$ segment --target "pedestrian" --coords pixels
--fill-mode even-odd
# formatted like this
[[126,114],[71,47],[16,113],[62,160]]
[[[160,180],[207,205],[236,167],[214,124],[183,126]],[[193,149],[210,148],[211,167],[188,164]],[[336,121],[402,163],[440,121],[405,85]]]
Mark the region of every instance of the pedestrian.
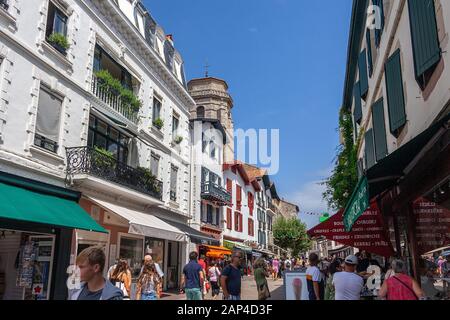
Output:
[[136,300],[156,300],[159,298],[158,291],[161,284],[161,280],[158,273],[157,274],[156,268],[154,263],[148,263],[143,266],[143,269],[137,281],[136,288]]
[[278,257],[275,257],[272,261],[272,275],[273,281],[276,281],[278,277],[279,267],[279,262]]
[[[146,254],[144,257],[144,261],[143,265],[148,264],[154,264],[155,269],[159,276],[162,282],[164,275],[164,274],[160,266],[157,262],[154,262],[152,257],[150,254]],[[141,271],[142,274],[144,268],[142,266]]]
[[208,292],[208,288],[209,284],[207,280],[207,275],[206,271],[207,269],[207,265],[205,260],[205,256],[202,254],[198,260],[198,264],[202,267],[203,272],[203,276],[204,282],[203,280],[202,294],[203,300],[205,297],[205,296]]
[[394,273],[389,279],[385,280],[380,290],[379,295],[380,298],[388,300],[418,300],[424,298],[424,294],[417,281],[411,277],[407,275],[406,265],[401,259],[397,259],[392,262],[391,267]]
[[324,300],[324,285],[325,287],[323,276],[318,267],[317,266],[319,262],[319,256],[315,253],[311,253],[309,256],[309,262],[310,266],[307,268],[306,273],[307,284],[309,295],[309,300]]
[[340,259],[338,259],[334,258],[333,262],[330,265],[328,270],[329,274],[328,278],[326,282],[325,293],[325,300],[335,300],[335,289],[333,285],[333,278],[335,273],[342,271],[341,264],[342,263]]
[[183,271],[180,288],[180,293],[185,293],[187,300],[203,300],[202,290],[204,281],[204,272],[202,268],[198,262],[198,253],[194,251],[189,254],[189,262],[183,269]]
[[111,283],[117,287],[123,292],[124,300],[129,300],[131,296],[131,285],[132,277],[130,269],[128,265],[127,260],[123,259],[120,259],[114,270],[111,275],[110,279]]
[[123,300],[123,294],[121,290],[113,285],[112,283],[103,277],[103,272],[104,270],[106,257],[102,247],[89,247],[82,251],[78,256],[76,260],[76,264],[80,271],[80,279],[82,283],[80,289],[73,289],[69,290],[68,300]]
[[211,284],[212,298],[215,300],[220,293],[220,279],[221,273],[217,262],[214,261],[208,271],[208,275],[210,284]]
[[267,281],[267,277],[269,277],[269,274],[267,269],[267,265],[264,259],[260,258],[255,261],[254,268],[254,272],[255,280],[257,287],[258,296],[258,300],[265,300],[271,297]]
[[119,259],[116,259],[114,265],[111,266],[108,270],[107,275],[107,279],[110,280],[112,275],[112,274],[116,268],[118,263],[119,263]]
[[235,251],[232,256],[231,264],[226,267],[222,272],[221,281],[221,285],[223,292],[223,300],[241,300],[240,293],[241,295],[241,273],[239,269],[241,265],[241,260],[243,259],[241,251]]
[[362,277],[355,273],[358,262],[358,258],[354,255],[349,255],[344,261],[344,270],[340,272],[336,272],[333,276],[333,280],[332,283],[335,289],[335,300],[360,300],[362,290],[364,286],[364,282]]
[[437,263],[439,274],[442,278],[443,275],[442,266],[445,262],[446,260],[442,257],[444,256],[439,256]]

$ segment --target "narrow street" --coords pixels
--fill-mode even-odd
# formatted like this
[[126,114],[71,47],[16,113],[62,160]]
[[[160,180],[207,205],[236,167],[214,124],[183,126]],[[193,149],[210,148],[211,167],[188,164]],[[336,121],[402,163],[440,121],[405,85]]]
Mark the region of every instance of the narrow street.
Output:
[[[242,300],[257,300],[257,295],[256,284],[253,276],[243,277],[242,284],[242,292],[241,296]],[[270,279],[269,278],[268,283],[272,297],[268,300],[284,300],[283,285],[283,280],[279,278],[276,282]],[[174,292],[163,293],[163,297],[161,297],[161,300],[186,300],[185,295],[183,294],[178,294]],[[212,300],[211,292],[207,295],[206,300]],[[222,299],[222,294],[220,294],[218,300]]]

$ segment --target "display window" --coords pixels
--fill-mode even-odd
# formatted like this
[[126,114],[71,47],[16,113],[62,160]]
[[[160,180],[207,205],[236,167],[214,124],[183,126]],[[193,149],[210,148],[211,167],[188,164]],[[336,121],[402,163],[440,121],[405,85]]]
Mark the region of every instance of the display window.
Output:
[[142,237],[119,233],[119,253],[118,258],[127,260],[129,266],[134,280],[139,276],[141,270],[144,253],[144,238]]

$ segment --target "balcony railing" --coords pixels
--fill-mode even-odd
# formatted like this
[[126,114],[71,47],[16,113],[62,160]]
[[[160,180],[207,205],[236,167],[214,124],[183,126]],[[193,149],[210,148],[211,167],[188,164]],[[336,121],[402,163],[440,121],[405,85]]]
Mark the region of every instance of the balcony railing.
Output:
[[223,206],[227,205],[231,203],[231,195],[227,190],[223,188],[219,185],[211,182],[203,182],[201,188],[201,195],[202,199],[209,200],[215,202],[219,205]]
[[92,93],[103,102],[111,108],[122,115],[134,124],[138,124],[138,114],[130,104],[123,101],[119,93],[104,87],[102,80],[93,75],[92,86]]
[[161,200],[162,196],[163,183],[162,182],[147,175],[143,170],[133,168],[91,147],[77,147],[73,148],[66,148],[67,160],[67,175],[78,174],[88,174],[108,181],[113,182]]

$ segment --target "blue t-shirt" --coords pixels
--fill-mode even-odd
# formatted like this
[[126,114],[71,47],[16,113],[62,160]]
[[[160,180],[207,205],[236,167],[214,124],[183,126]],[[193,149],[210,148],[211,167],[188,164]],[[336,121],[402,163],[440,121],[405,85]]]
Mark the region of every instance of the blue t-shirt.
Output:
[[185,288],[188,289],[201,288],[200,283],[200,277],[199,273],[202,271],[202,267],[195,261],[191,261],[184,267],[183,272],[184,276],[185,274]]
[[227,265],[222,272],[222,276],[226,276],[227,277],[226,281],[227,289],[229,294],[235,296],[239,296],[241,292],[241,271],[231,265]]

